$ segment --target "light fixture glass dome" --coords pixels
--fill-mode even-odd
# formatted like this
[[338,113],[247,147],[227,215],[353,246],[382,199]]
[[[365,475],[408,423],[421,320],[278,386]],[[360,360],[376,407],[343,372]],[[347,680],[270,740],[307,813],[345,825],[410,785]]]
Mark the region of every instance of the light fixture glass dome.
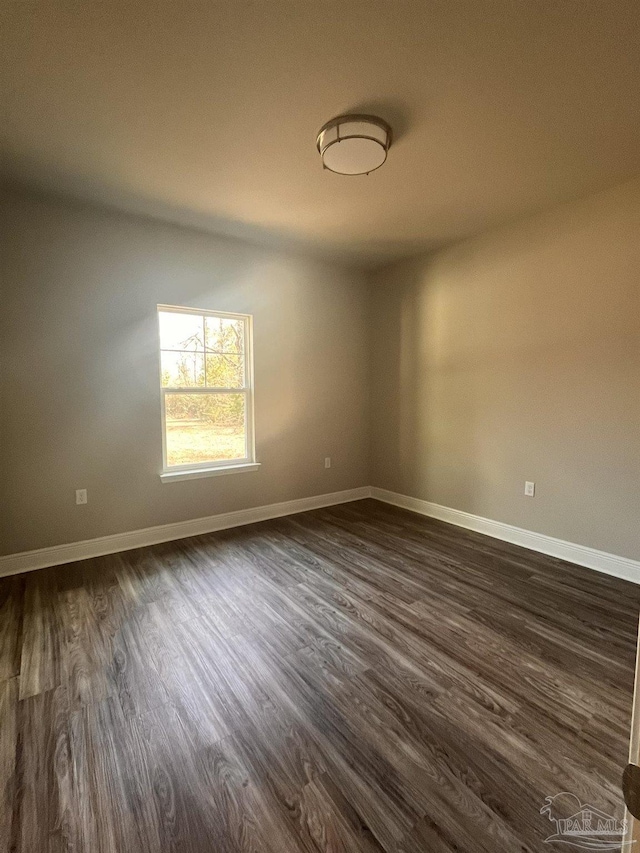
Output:
[[366,174],[378,168],[385,162],[391,142],[391,127],[381,119],[373,116],[356,114],[337,117],[326,123],[320,130],[317,137],[317,146],[322,158],[324,168],[343,175],[357,175]]

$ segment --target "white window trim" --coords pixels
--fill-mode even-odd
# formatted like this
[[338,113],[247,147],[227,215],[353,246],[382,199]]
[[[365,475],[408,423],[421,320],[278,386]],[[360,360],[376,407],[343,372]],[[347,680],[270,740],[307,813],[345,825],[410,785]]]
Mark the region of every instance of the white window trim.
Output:
[[[254,388],[253,357],[253,319],[252,315],[157,304],[158,326],[158,346],[161,405],[162,447],[162,469],[159,476],[163,482],[169,482],[257,470],[260,466],[255,457]],[[159,316],[161,311],[241,320],[244,325],[244,369],[245,383],[243,388],[232,388],[200,387],[194,388],[162,387],[162,370],[160,354],[162,350],[159,331]],[[165,398],[167,394],[174,393],[243,393],[245,397],[245,418],[246,456],[242,458],[172,466],[167,466]]]
[[196,479],[233,473],[237,473],[260,470],[261,463],[241,463],[239,464],[228,464],[223,467],[213,468],[174,471],[173,469],[160,474],[161,482],[175,482],[185,480]]

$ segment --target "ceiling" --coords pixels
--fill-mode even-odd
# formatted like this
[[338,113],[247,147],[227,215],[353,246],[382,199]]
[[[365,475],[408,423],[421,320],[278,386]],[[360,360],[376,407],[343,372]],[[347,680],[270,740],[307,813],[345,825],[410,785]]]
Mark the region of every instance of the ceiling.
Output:
[[[0,12],[2,97],[1,140],[6,170],[10,178],[227,233],[273,243],[297,245],[369,266],[457,240],[561,201],[583,195],[640,174],[640,6],[637,0],[205,0],[5,0]],[[316,131],[330,118],[345,111],[374,112],[390,122],[396,135],[385,167],[367,177],[343,177],[322,170],[315,144]]]

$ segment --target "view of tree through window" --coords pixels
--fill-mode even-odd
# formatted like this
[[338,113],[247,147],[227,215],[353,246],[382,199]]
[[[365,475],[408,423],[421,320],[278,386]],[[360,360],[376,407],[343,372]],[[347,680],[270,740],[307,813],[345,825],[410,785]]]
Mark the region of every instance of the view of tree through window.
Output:
[[165,438],[165,467],[191,466],[249,459],[247,429],[248,407],[248,318],[244,316],[194,312],[184,309],[159,308],[160,349]]

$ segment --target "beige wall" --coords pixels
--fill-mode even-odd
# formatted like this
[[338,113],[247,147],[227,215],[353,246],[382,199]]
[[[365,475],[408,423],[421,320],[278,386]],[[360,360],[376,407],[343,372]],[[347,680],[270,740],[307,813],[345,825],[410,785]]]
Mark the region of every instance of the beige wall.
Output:
[[[156,222],[33,195],[13,193],[4,198],[0,319],[0,555],[368,484],[375,485],[639,560],[640,554],[640,181],[430,256],[388,268],[367,282],[355,272]],[[160,483],[161,446],[155,306],[159,302],[252,313],[255,319],[257,450],[261,471],[167,484]],[[74,489],[89,490],[89,505],[75,507]],[[523,497],[524,479],[536,481],[536,498]],[[322,466],[326,455],[334,459],[330,471]]]
[[[372,365],[373,485],[639,560],[640,556],[640,182],[635,182],[509,228],[379,273],[373,282]],[[523,496],[525,479],[537,482],[534,500]]]
[[[366,350],[367,285],[358,274],[156,222],[15,192],[3,199],[2,294],[0,315],[2,350],[0,410],[0,553],[4,554],[369,484],[368,400]],[[161,441],[157,325],[157,302],[254,314],[257,456],[263,467],[257,472],[164,484],[160,482]],[[89,505],[76,508],[74,490],[88,488]],[[324,469],[324,456],[332,456],[333,468]]]

